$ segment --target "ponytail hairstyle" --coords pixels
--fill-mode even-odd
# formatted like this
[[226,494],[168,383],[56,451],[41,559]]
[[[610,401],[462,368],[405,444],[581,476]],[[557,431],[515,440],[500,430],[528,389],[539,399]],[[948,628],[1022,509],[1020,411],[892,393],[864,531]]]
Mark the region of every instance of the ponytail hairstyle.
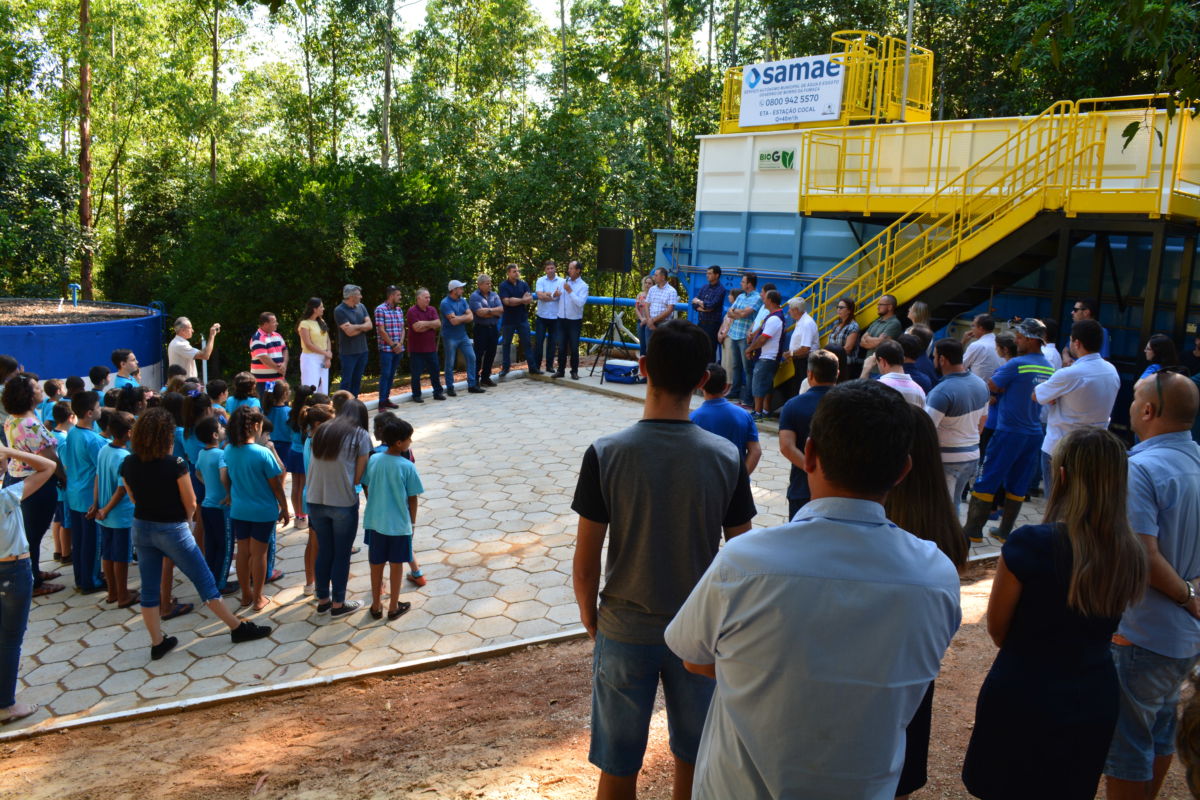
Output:
[[247,405],[241,405],[234,411],[229,421],[227,432],[229,443],[236,446],[255,443],[255,433],[254,428],[265,421],[265,417],[259,408]]
[[327,403],[309,405],[300,412],[300,424],[305,435],[311,438],[322,424],[334,419],[334,413],[331,405]]
[[299,433],[303,433],[303,427],[301,419],[301,413],[305,407],[312,404],[312,399],[315,392],[315,386],[307,385],[300,385],[297,389],[288,417],[288,427],[293,431]]
[[337,460],[341,454],[344,443],[358,432],[368,430],[368,415],[365,406],[355,398],[346,401],[341,410],[330,424],[324,425],[313,437],[312,454],[314,458],[325,461]]
[[183,424],[185,435],[192,435],[200,421],[211,414],[213,404],[211,398],[205,393],[190,394],[184,398],[182,412]]
[[1050,487],[1050,496],[1045,512],[1045,521],[1057,523],[1066,529],[1072,552],[1072,570],[1067,597],[1068,606],[1084,616],[1117,618],[1144,593],[1148,564],[1145,550],[1128,522],[1126,503],[1128,458],[1124,443],[1106,430],[1091,427],[1070,431],[1056,446],[1047,480]]
[[268,412],[272,409],[279,406],[286,406],[291,398],[291,392],[290,385],[284,380],[277,380],[271,391],[265,394],[263,398],[263,408],[264,412]]
[[250,398],[256,390],[257,382],[253,375],[249,372],[238,372],[233,379],[232,397],[241,400]]
[[174,419],[177,427],[183,427],[183,411],[184,399],[183,395],[176,392],[167,392],[161,396],[160,406],[168,411]]
[[119,411],[125,411],[138,416],[147,409],[146,391],[144,387],[126,385],[120,389],[120,393],[116,401],[115,408]]

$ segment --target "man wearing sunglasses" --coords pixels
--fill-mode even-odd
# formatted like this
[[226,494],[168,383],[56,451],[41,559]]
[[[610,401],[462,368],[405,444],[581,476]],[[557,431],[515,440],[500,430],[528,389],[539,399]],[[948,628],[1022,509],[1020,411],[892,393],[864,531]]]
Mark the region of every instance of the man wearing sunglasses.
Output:
[[[1096,321],[1098,326],[1099,306],[1097,301],[1089,299],[1082,299],[1075,302],[1072,309],[1072,318],[1074,322],[1089,320]],[[1110,338],[1107,330],[1101,327],[1102,341],[1101,346],[1097,351],[1101,358],[1108,359],[1110,355]],[[1078,354],[1072,353],[1074,358],[1079,358]]]
[[1044,382],[1034,387],[1035,398],[1040,405],[1048,406],[1046,434],[1041,447],[1042,474],[1046,479],[1047,495],[1052,487],[1050,462],[1056,443],[1071,430],[1086,427],[1108,428],[1112,409],[1120,386],[1120,381],[1116,368],[1100,356],[1104,330],[1096,320],[1086,319],[1075,323],[1071,330],[1070,347],[1077,357],[1071,365],[1057,371]]

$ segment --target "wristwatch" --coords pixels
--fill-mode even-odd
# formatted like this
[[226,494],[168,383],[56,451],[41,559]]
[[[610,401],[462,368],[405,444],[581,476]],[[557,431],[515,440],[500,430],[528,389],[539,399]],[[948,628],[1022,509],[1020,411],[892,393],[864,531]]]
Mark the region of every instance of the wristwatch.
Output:
[[1179,606],[1186,606],[1196,597],[1196,591],[1191,581],[1185,579],[1185,583],[1187,587],[1187,597],[1183,601],[1178,603]]

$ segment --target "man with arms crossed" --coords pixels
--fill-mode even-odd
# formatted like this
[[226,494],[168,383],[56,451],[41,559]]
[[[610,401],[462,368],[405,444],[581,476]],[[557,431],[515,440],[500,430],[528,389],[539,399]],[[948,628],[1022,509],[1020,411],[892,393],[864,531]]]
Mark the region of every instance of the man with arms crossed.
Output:
[[955,567],[934,545],[890,524],[882,504],[888,492],[909,472],[913,434],[902,396],[874,381],[853,381],[831,388],[816,411],[804,454],[812,498],[793,522],[735,539],[721,551],[667,629],[665,641],[690,671],[716,677],[717,685],[696,763],[693,796],[709,800],[747,800],[787,797],[892,800],[904,761],[905,732],[959,624],[959,579]]
[[1181,374],[1161,372],[1137,382],[1130,410],[1131,427],[1141,441],[1129,452],[1128,513],[1131,526],[1145,545],[1149,559],[1148,586],[1143,598],[1125,611],[1112,644],[1121,694],[1117,726],[1104,768],[1108,800],[1152,800],[1158,794],[1175,750],[1176,711],[1181,686],[1200,658],[1200,600],[1196,587],[1200,573],[1200,446],[1191,440],[1190,431],[1200,400],[1196,385]]
[[[699,428],[688,419],[691,392],[705,383],[711,350],[706,334],[691,322],[676,320],[659,326],[640,365],[648,383],[642,421],[620,432],[599,439],[585,452],[572,507],[580,516],[572,579],[583,625],[595,640],[590,761],[600,768],[599,799],[636,798],[636,783],[644,755],[659,677],[663,683],[675,765],[673,800],[689,797],[695,757],[714,685],[710,678],[689,673],[664,644],[663,631],[718,551],[723,530],[726,540],[748,530],[756,512],[743,460],[733,443]],[[600,589],[601,555],[607,532],[609,538],[604,587]]]

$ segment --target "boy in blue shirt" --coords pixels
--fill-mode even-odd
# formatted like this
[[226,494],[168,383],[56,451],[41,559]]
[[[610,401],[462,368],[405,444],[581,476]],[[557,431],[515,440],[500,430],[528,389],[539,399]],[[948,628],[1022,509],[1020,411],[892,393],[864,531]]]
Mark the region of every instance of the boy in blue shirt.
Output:
[[230,501],[226,486],[228,482],[224,453],[220,445],[225,433],[224,428],[214,415],[199,420],[192,434],[201,442],[203,448],[196,457],[196,475],[205,488],[204,497],[200,505],[200,514],[203,522],[205,559],[213,576],[218,589],[224,597],[241,590],[238,581],[228,581],[228,574],[234,552],[232,527],[230,521]]
[[1054,371],[1040,351],[1047,335],[1045,325],[1037,319],[1023,319],[1014,329],[1019,354],[995,371],[988,383],[990,391],[999,397],[993,412],[997,419],[995,432],[989,441],[980,475],[973,485],[964,532],[973,543],[982,543],[982,529],[998,490],[1003,486],[1005,494],[1000,527],[991,532],[1002,543],[1012,530],[1032,480],[1035,468],[1039,462],[1042,432],[1040,407],[1033,395],[1034,387],[1048,379]]
[[416,518],[419,496],[424,490],[415,466],[404,453],[410,449],[413,430],[412,425],[398,418],[384,424],[380,437],[388,449],[370,458],[361,481],[367,493],[367,501],[363,522],[364,528],[371,533],[368,554],[371,575],[372,593],[371,616],[376,619],[382,619],[382,581],[384,563],[390,565],[390,585],[388,619],[395,620],[411,609],[411,603],[398,601],[405,561],[419,575],[419,567],[413,555],[412,543],[413,525]]
[[67,478],[66,499],[72,547],[72,562],[75,584],[82,593],[89,594],[105,589],[102,575],[98,533],[95,521],[94,486],[97,469],[97,456],[107,442],[93,427],[102,414],[99,397],[95,391],[82,391],[71,399],[71,408],[77,422],[70,430],[59,455]]
[[752,415],[744,409],[728,401],[726,396],[732,388],[727,379],[727,373],[721,365],[713,363],[708,366],[709,378],[703,388],[704,403],[689,414],[691,421],[703,429],[727,439],[737,446],[745,464],[748,475],[752,473],[761,459],[761,450],[757,427]]
[[[66,502],[65,484],[60,480],[57,490],[57,503],[51,528],[54,545],[54,558],[62,564],[70,564],[72,560],[71,539]],[[56,440],[56,449],[61,454],[67,439],[67,433],[77,420],[71,410],[69,401],[61,400],[56,402],[51,412],[50,420],[47,424]]]
[[112,412],[107,429],[112,441],[100,450],[97,456],[94,504],[97,508],[95,519],[99,527],[102,568],[108,591],[106,602],[117,604],[119,608],[127,608],[140,601],[139,593],[128,591],[128,573],[133,554],[131,531],[133,516],[133,504],[127,494],[121,475],[122,462],[131,454],[127,448],[134,421],[133,415],[127,412]]

